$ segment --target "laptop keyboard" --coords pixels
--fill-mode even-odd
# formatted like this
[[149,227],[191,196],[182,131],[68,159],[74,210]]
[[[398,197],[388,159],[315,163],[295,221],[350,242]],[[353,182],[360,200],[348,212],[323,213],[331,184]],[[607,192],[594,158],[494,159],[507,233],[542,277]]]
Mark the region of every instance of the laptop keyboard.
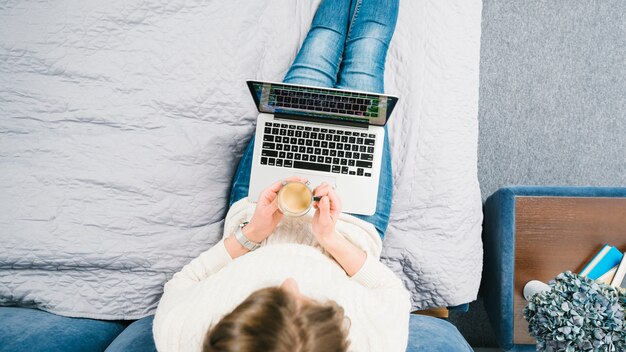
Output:
[[335,128],[322,128],[288,124],[290,123],[265,122],[261,153],[261,164],[280,167],[320,171],[366,177],[371,177],[376,139],[374,134],[344,130]]

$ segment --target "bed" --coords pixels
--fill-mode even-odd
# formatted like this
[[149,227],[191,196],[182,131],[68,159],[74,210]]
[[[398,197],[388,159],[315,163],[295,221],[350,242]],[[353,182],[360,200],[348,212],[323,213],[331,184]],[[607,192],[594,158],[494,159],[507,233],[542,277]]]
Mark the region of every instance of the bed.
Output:
[[[65,316],[104,319],[138,319],[154,313],[165,282],[185,264],[219,240],[227,207],[231,178],[253,130],[257,113],[245,85],[245,79],[281,80],[305,36],[319,1],[268,1],[148,2],[132,0],[85,2],[63,1],[11,1],[0,4],[0,273],[0,304],[37,308]],[[390,46],[386,68],[386,92],[401,97],[389,124],[395,192],[390,226],[384,241],[382,260],[399,275],[412,294],[413,309],[459,305],[476,299],[482,269],[481,200],[477,177],[478,87],[481,5],[480,0],[402,1],[396,32]]]

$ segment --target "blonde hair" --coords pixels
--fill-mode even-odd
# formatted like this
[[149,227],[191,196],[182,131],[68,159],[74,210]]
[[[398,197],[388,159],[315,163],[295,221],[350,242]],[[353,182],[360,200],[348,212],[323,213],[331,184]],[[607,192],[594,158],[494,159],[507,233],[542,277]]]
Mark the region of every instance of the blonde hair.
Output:
[[280,287],[272,287],[259,290],[253,293],[230,313],[225,316],[213,327],[208,331],[204,341],[203,352],[252,352],[257,351],[274,352],[346,352],[349,344],[347,336],[349,327],[346,323],[343,308],[333,301],[324,303],[310,302],[298,306],[296,298]]

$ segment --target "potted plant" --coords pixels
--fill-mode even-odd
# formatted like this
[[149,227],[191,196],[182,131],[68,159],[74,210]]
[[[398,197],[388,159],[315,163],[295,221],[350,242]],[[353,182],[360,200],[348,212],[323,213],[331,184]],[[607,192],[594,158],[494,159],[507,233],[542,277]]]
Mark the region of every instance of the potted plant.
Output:
[[525,296],[530,299],[528,305],[522,313],[529,324],[529,332],[537,341],[536,349],[540,351],[626,351],[626,326],[624,308],[626,304],[626,297],[623,292],[613,287],[567,271],[560,274],[546,286],[542,287],[535,282],[534,286],[537,292],[533,294],[525,289]]

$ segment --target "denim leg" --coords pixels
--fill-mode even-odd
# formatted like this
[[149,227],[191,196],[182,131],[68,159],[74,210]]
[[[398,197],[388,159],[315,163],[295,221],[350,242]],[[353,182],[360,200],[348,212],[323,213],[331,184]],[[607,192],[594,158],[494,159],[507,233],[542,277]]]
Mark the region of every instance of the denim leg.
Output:
[[291,83],[323,87],[334,87],[337,81],[337,76],[345,44],[351,10],[351,0],[326,0],[321,2],[317,10],[308,33],[297,56],[284,79],[284,83]]
[[382,93],[384,89],[384,72],[387,50],[395,29],[398,13],[399,0],[358,0],[351,17],[351,22],[346,40],[343,59],[340,68],[337,87],[344,89],[351,89]]
[[[295,60],[284,78],[284,83],[290,83],[326,87],[335,87],[339,66],[343,53],[350,15],[354,10],[350,0],[323,0],[319,6],[314,17],[311,27]],[[248,195],[254,146],[254,137],[253,135],[240,161],[233,180],[230,197],[230,205]]]
[[355,214],[351,214],[351,215],[368,222],[374,225],[382,240],[383,239],[388,225],[392,207],[393,189],[393,180],[391,163],[390,150],[387,133],[385,133],[385,138],[383,146],[383,150],[378,190],[376,210],[374,214],[370,216]]
[[251,168],[253,159],[254,141],[255,139],[254,133],[247,147],[242,156],[234,177],[231,189],[229,203],[229,208],[235,202],[248,196],[248,190],[249,192]]
[[[387,50],[395,28],[398,12],[398,0],[375,1],[367,0],[358,0],[356,5],[351,15],[351,22],[338,79],[338,88],[359,90],[382,93],[384,89],[384,72]],[[373,224],[382,238],[388,225],[392,203],[393,182],[389,141],[386,132],[384,142],[380,177],[379,182],[376,212],[371,216],[351,214]]]

